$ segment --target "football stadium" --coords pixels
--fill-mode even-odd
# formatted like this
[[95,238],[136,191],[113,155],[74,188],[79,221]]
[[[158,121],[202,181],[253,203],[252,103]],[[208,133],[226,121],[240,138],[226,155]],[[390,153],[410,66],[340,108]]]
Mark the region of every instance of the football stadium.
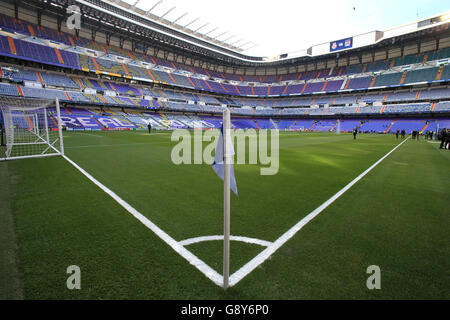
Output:
[[[295,52],[267,56],[250,54],[253,44],[204,21],[171,6],[171,1],[115,0],[1,0],[0,7],[0,97],[1,132],[0,165],[0,300],[400,300],[449,299],[450,278],[449,211],[450,169],[450,8],[444,8],[436,14],[361,33],[356,32],[318,44],[297,42]],[[317,11],[317,26],[324,22]],[[294,38],[298,31],[284,30]],[[268,311],[256,306],[261,315]]]

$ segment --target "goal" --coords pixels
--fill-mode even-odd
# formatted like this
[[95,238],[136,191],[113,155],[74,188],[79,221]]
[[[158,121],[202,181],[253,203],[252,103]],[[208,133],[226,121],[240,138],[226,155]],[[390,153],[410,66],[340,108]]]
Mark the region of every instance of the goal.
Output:
[[64,149],[61,125],[59,100],[33,99],[18,97],[10,97],[0,96],[0,105],[4,146],[0,148],[0,160],[7,160],[42,157],[55,156],[64,154]]

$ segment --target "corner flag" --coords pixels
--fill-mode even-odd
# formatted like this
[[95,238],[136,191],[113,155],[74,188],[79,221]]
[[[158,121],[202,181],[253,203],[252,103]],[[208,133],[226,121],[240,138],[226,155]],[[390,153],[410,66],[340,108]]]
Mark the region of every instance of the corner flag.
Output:
[[[224,163],[225,159],[224,142],[224,125],[222,124],[221,130],[216,148],[215,153],[214,161],[212,166],[217,175],[224,181],[224,170],[225,168]],[[231,163],[230,168],[230,187],[233,192],[238,196],[237,184],[236,183],[233,165]],[[225,129],[228,135],[225,140],[228,142],[228,150],[230,150],[230,154],[226,155],[232,158],[234,154],[234,150],[233,145],[231,140],[231,136],[229,130]]]
[[213,168],[216,173],[224,182],[224,235],[223,258],[223,288],[226,289],[229,287],[230,243],[230,188],[237,196],[238,194],[232,161],[234,153],[233,146],[231,139],[230,129],[231,125],[230,114],[230,110],[226,108],[223,113],[223,121],[220,136],[216,147],[214,160],[213,164]]

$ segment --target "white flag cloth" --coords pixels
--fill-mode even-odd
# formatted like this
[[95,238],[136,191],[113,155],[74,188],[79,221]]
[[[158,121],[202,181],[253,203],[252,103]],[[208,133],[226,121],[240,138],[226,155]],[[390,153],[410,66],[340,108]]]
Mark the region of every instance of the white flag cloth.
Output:
[[[223,127],[223,123],[222,125],[217,145],[215,150],[215,154],[214,161],[212,166],[217,175],[224,181],[224,159],[225,161],[224,152],[224,148]],[[230,164],[230,187],[233,192],[238,196],[237,184],[236,183],[233,164]],[[235,155],[234,154],[234,150],[233,145],[231,142],[231,136],[228,140],[230,144],[229,150],[231,150],[231,156]]]

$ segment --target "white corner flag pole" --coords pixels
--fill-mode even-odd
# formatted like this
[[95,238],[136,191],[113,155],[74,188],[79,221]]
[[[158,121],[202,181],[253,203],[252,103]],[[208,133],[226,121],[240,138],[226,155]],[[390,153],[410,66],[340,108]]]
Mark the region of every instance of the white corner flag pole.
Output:
[[229,287],[229,271],[230,249],[230,169],[232,158],[231,142],[230,121],[230,111],[227,109],[225,109],[223,115],[223,130],[224,162],[224,235],[223,258],[223,288],[226,289]]

